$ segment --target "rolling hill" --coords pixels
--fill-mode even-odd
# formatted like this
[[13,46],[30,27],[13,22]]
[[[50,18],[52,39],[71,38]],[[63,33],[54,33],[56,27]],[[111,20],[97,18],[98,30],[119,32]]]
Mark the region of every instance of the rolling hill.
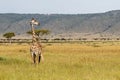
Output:
[[50,37],[71,37],[76,38],[85,37],[89,38],[98,37],[119,37],[120,33],[120,10],[112,10],[114,11],[109,11],[104,13],[86,14],[18,14],[12,13],[0,14],[0,31],[1,37],[4,33],[9,32],[15,32],[17,36],[25,37],[29,36],[25,33],[31,29],[29,23],[29,22],[33,16],[35,18],[42,24],[39,26],[35,28],[40,29],[49,29],[51,32]]

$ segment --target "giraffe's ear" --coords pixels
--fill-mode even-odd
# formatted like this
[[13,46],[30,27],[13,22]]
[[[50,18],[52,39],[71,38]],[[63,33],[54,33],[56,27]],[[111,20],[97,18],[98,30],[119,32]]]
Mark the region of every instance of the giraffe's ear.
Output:
[[40,22],[39,21],[38,26],[40,26]]

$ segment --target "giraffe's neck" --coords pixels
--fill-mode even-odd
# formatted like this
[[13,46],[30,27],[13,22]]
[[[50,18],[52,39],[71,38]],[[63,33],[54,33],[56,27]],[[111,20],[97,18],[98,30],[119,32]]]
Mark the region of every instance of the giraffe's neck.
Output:
[[32,44],[35,46],[42,47],[41,44],[41,43],[38,36],[36,36],[35,31],[33,23],[31,26],[32,34]]
[[32,42],[35,43],[37,42],[37,37],[35,33],[34,25],[32,23],[31,27],[32,35]]

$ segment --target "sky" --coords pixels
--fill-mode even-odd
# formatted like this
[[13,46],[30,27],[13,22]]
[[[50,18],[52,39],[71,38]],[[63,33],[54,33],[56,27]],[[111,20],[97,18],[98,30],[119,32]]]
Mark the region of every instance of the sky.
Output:
[[30,13],[47,14],[78,14],[95,13],[100,13],[113,10],[120,10],[120,0],[0,0],[0,13]]

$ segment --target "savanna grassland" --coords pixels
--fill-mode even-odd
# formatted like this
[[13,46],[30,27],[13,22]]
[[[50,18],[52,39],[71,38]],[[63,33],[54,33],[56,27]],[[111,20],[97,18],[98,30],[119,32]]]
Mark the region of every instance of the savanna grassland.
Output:
[[11,44],[0,44],[0,80],[120,80],[120,42],[79,42],[77,43],[44,43],[43,46],[43,53],[45,60],[38,65],[32,64],[31,57],[29,51],[29,44],[17,44],[19,43]]

